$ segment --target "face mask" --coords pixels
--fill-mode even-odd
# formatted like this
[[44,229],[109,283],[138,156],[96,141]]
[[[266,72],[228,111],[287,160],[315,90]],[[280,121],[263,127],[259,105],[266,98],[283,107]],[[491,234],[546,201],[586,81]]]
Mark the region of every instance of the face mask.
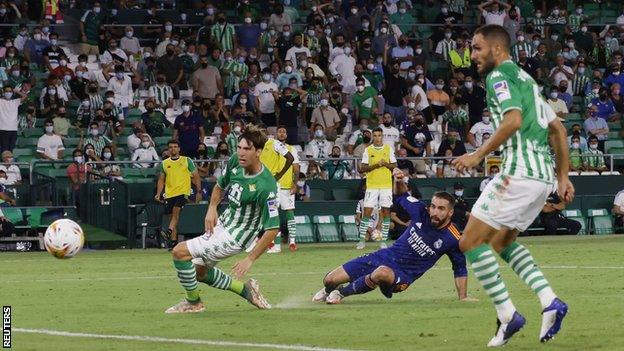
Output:
[[253,20],[249,17],[245,17],[244,20],[245,23],[250,24],[252,21]]
[[486,116],[483,116],[482,118],[482,122],[485,124],[489,124],[490,122],[490,117]]
[[571,147],[574,149],[578,149],[580,148],[580,144],[579,142],[576,142],[572,143]]
[[299,187],[303,187],[305,185],[305,181],[297,181],[297,186]]
[[410,109],[414,109],[416,105],[415,102],[409,102],[408,104],[408,108]]
[[109,159],[110,159],[112,155],[113,154],[109,152],[105,152],[104,154],[103,152],[103,157],[108,160]]
[[599,93],[599,89],[592,89],[592,93],[594,94],[598,94]]
[[172,31],[172,25],[165,25],[165,31],[170,32]]
[[598,148],[598,144],[590,144],[589,146],[592,150],[596,150]]
[[322,130],[316,130],[315,133],[315,137],[320,139],[321,138],[323,137],[324,133]]
[[417,48],[415,51],[417,55],[420,55],[422,53],[422,49],[421,48]]
[[445,38],[450,39],[452,37],[452,33],[451,32],[447,32],[446,34],[445,32]]
[[553,15],[558,16],[560,12],[558,9],[553,10]]
[[242,129],[241,128],[240,126],[236,126],[233,128],[233,132],[236,134],[240,134]]
[[48,89],[48,94],[51,95],[55,95],[56,93],[56,89]]
[[368,65],[367,63],[367,68],[368,70],[372,70],[374,69],[374,65],[373,63],[369,63]]
[[215,10],[213,10],[215,9],[211,7],[207,9],[208,16],[209,15],[214,15]]
[[321,99],[320,101],[320,105],[323,106],[328,106],[328,101],[329,103],[328,99]]
[[141,146],[144,148],[149,148],[150,144],[150,142],[146,141],[145,141],[141,143]]
[[288,38],[290,36],[290,32],[286,31],[284,31],[283,34],[284,37]]
[[53,132],[53,128],[55,127],[52,126],[47,126],[45,127],[45,131],[47,134],[51,134]]
[[13,76],[18,77],[20,76],[20,71],[14,71],[12,72]]
[[269,33],[272,37],[273,36],[276,34],[276,31],[272,29],[269,31]]
[[289,88],[293,90],[297,89],[297,83],[291,83],[290,85],[289,83]]
[[344,54],[348,56],[349,56],[351,52],[351,48],[349,47],[345,47],[344,50]]
[[551,39],[555,41],[557,41],[559,36],[557,35],[551,35]]
[[41,34],[34,34],[34,39],[38,41],[41,40],[42,36]]
[[540,43],[540,41],[539,40],[535,40],[532,42],[535,47],[537,47]]
[[587,27],[582,27],[581,30],[583,33],[586,33],[588,29]]
[[263,76],[263,80],[268,82],[269,80],[270,82],[271,76],[270,74],[269,74],[264,74]]
[[124,80],[124,73],[122,72],[118,72],[115,74],[117,79],[120,80]]
[[348,108],[342,108],[341,111],[341,113],[347,115],[349,112]]
[[410,80],[414,80],[416,77],[416,73],[414,72],[408,72],[408,77]]
[[286,66],[285,68],[285,72],[287,73],[291,73],[293,69],[292,66]]
[[380,28],[380,32],[383,34],[387,34],[388,30],[389,29],[385,27],[381,27],[383,28]]
[[442,84],[437,84],[435,85],[436,89],[441,90],[443,89],[444,85]]
[[324,32],[327,36],[331,35],[331,29],[328,28],[324,30]]
[[81,164],[79,163],[83,163],[84,159],[83,160],[83,156],[76,156],[73,158],[75,162]]
[[188,105],[184,105],[183,104],[182,109],[184,112],[189,112],[190,110],[190,106]]
[[57,39],[51,39],[50,41],[51,45],[56,46],[57,44]]
[[456,196],[461,197],[463,196],[464,191],[462,190],[456,190],[455,193]]
[[468,89],[472,89],[473,87],[473,83],[472,81],[468,81],[464,83],[464,86]]
[[582,75],[585,73],[585,67],[579,67],[578,69],[578,73]]
[[97,129],[91,129],[90,133],[91,133],[92,136],[97,136],[99,134],[99,130]]
[[524,36],[518,36],[517,39],[518,41],[523,42],[525,38]]
[[620,71],[614,71],[611,73],[615,76],[618,76],[620,73]]
[[364,85],[357,85],[357,91],[359,92],[363,92],[365,88]]
[[406,13],[406,9],[404,8],[400,8],[399,11],[401,14],[405,14]]
[[553,100],[556,100],[557,98],[558,93],[556,92],[552,92],[551,91],[550,96]]

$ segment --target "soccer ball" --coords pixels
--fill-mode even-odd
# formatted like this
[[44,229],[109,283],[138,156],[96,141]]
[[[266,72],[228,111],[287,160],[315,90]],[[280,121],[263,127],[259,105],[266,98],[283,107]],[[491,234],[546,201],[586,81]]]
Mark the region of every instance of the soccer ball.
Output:
[[74,256],[82,249],[84,242],[84,234],[82,229],[79,224],[69,219],[59,219],[50,224],[47,229],[44,236],[45,249],[55,257],[60,259],[65,258],[70,258]]
[[381,241],[383,238],[382,234],[379,230],[375,229],[371,234],[371,239],[374,241]]

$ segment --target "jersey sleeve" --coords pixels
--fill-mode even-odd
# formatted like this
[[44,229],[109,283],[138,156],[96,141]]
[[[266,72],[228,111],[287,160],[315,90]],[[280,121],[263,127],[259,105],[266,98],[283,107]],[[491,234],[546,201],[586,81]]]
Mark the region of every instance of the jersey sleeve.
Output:
[[512,80],[505,76],[498,70],[494,70],[488,78],[487,87],[492,99],[500,106],[501,115],[512,109],[522,110],[522,103],[521,94],[517,86],[518,82]]
[[614,197],[614,202],[613,204],[621,207],[624,206],[624,191],[623,193],[622,191],[617,193],[615,199]]
[[229,185],[230,181],[230,174],[232,169],[235,168],[237,163],[238,163],[237,156],[235,155],[230,158],[230,159],[225,167],[222,171],[222,175],[217,179],[217,185],[222,189],[224,189]]
[[291,153],[293,157],[293,163],[291,164],[299,164],[300,162],[300,160],[298,154],[294,148],[292,153],[291,151]]
[[276,229],[280,227],[279,206],[279,202],[277,198],[277,184],[273,182],[268,182],[269,186],[267,188],[261,195],[258,199],[261,210],[261,220],[262,226],[264,230]]
[[412,222],[423,222],[423,214],[426,213],[425,204],[409,194],[405,194],[397,198],[397,204],[403,208],[409,215]]
[[388,145],[389,151],[389,163],[397,163],[397,161],[394,150],[389,146]]
[[462,277],[466,277],[467,273],[466,260],[464,254],[460,250],[458,244],[446,254],[451,261],[453,273],[455,278]]
[[196,169],[196,167],[193,161],[189,158],[187,158],[187,165],[188,169],[191,173],[195,171]]
[[363,153],[362,155],[362,159],[361,163],[364,164],[369,164],[369,161],[368,148],[365,148]]
[[277,140],[276,139],[273,143],[273,150],[282,156],[284,156],[289,152],[285,145],[281,142]]

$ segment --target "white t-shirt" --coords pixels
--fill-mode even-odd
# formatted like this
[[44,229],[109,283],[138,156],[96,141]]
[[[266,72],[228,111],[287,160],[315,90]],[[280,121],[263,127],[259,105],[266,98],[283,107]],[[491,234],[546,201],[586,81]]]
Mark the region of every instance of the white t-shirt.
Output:
[[[132,156],[132,161],[156,161],[160,160],[158,154],[154,148],[150,146],[149,148],[139,148],[135,150]],[[147,168],[152,167],[156,164],[153,163],[139,163],[134,165],[136,167],[143,168]]]
[[613,204],[618,206],[622,209],[624,209],[624,190],[623,190],[619,192],[615,196]]
[[564,113],[568,113],[568,109],[564,101],[557,98],[554,102],[550,97],[547,101],[548,105],[553,109],[555,113],[563,112]]
[[484,17],[486,25],[487,24],[495,24],[501,26],[503,26],[506,15],[506,11],[500,11],[500,10],[497,12],[483,11],[482,14],[483,18]]
[[306,156],[314,158],[325,158],[330,156],[333,145],[333,143],[324,139],[320,140],[315,138],[314,140],[310,141],[306,147]]
[[425,92],[420,86],[416,85],[415,84],[412,88],[411,95],[415,102],[416,97],[420,95],[420,100],[416,106],[417,111],[421,111],[426,108],[429,107],[429,103]]
[[[572,87],[572,82],[564,73],[558,72],[553,77],[553,82],[554,86],[559,86],[560,82],[564,80],[568,81],[568,88],[567,92],[571,94],[573,94]],[[564,64],[562,69],[568,73],[568,74],[573,75],[574,73],[571,67],[565,65]],[[549,76],[553,74],[557,67],[553,67],[549,73]]]
[[39,139],[37,145],[37,152],[44,154],[54,160],[58,160],[58,152],[65,149],[63,145],[61,137],[55,134],[49,135],[44,133]]
[[472,128],[469,130],[470,134],[474,134],[475,136],[476,147],[480,147],[482,144],[482,137],[484,133],[488,133],[492,135],[494,131],[493,127],[491,123],[486,124],[482,122],[477,122],[479,123],[474,124]]
[[400,139],[400,134],[399,130],[395,127],[393,126],[389,127],[385,127],[382,123],[378,126],[382,129],[383,133],[383,143],[388,145],[394,150],[396,147],[397,143],[399,143]]
[[133,133],[127,137],[127,141],[128,151],[130,154],[135,153],[133,152],[141,146],[142,139],[137,136]]
[[311,53],[309,49],[303,45],[299,48],[293,45],[286,53],[285,60],[289,60],[294,63],[293,64],[296,70],[299,66],[297,59],[297,55],[301,53],[305,53],[307,57],[311,57]]
[[10,182],[4,185],[12,185],[16,183],[14,182],[20,181],[22,180],[21,173],[19,167],[13,164],[8,166],[6,165],[0,165],[0,170],[4,170],[7,175],[9,181]]
[[271,82],[270,83],[260,82],[255,86],[253,94],[259,99],[259,104],[258,108],[261,113],[275,113],[275,99],[271,91],[278,92],[278,87],[275,83]]
[[16,99],[7,100],[3,98],[0,101],[0,130],[7,131],[18,131],[18,108],[22,100],[18,98]]

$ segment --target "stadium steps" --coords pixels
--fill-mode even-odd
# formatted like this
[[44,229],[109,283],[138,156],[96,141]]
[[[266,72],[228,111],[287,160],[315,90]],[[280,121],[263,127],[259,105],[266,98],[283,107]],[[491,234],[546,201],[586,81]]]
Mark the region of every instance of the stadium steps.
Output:
[[607,209],[601,208],[603,209],[589,209],[587,212],[590,225],[590,229],[593,234],[599,235],[610,234],[614,234],[613,219],[611,215]]
[[587,227],[587,221],[585,217],[583,216],[581,211],[577,209],[572,209],[574,210],[564,210],[563,213],[567,218],[574,220],[580,223],[581,225],[581,229],[578,233],[578,235],[584,235],[588,234]]
[[295,216],[297,235],[297,242],[302,243],[311,243],[316,242],[313,226],[308,215],[304,215],[302,216]]
[[355,216],[353,215],[341,215],[337,217],[340,229],[340,232],[344,241],[350,242],[359,241],[359,235],[358,226],[356,225]]
[[314,216],[313,221],[316,231],[319,242],[340,242],[341,240],[337,225],[333,216],[328,215],[326,216]]

